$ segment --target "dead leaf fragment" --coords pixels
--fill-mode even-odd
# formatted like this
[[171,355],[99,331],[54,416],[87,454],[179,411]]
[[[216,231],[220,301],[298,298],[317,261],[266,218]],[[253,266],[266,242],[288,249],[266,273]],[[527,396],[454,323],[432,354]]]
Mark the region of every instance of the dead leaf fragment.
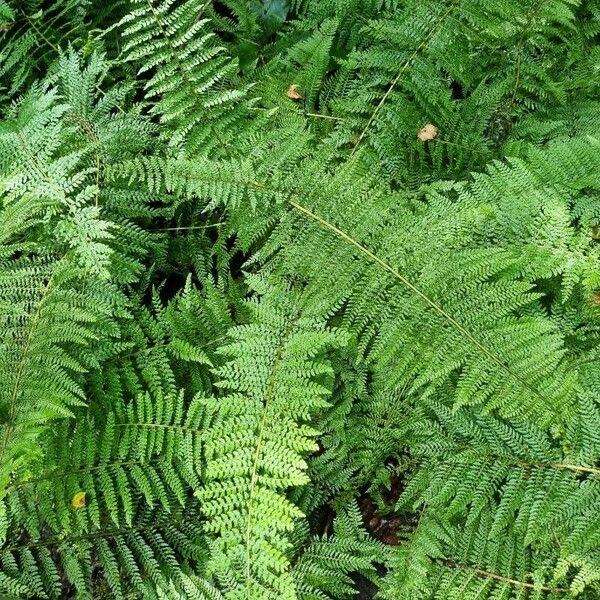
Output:
[[291,84],[287,91],[287,97],[293,100],[300,100],[304,99],[304,96],[300,93],[298,84]]
[[388,533],[381,538],[381,540],[384,544],[392,546],[397,546],[399,543],[398,537],[396,533],[392,532]]
[[380,519],[379,515],[375,515],[369,520],[368,525],[368,529],[372,531],[376,529],[380,526],[381,522],[381,517]]
[[438,129],[434,124],[429,123],[424,126],[417,134],[418,139],[423,142],[430,141],[436,138],[438,133]]
[[85,491],[82,491],[78,492],[72,497],[71,504],[74,509],[78,509],[84,507],[86,504],[86,493]]

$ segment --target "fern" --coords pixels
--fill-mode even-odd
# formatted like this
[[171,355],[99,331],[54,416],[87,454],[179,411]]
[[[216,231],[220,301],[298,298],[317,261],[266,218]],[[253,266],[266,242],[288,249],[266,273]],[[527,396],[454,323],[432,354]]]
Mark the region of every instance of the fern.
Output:
[[[188,506],[187,489],[197,486],[198,476],[186,461],[198,453],[200,413],[197,402],[184,409],[181,395],[174,398],[152,397],[148,394],[112,413],[71,422],[44,436],[46,459],[29,467],[34,476],[25,477],[6,491],[5,516],[14,532],[21,532],[19,540],[8,540],[2,554],[3,563],[29,561],[29,567],[17,578],[19,583],[45,597],[61,597],[61,585],[57,573],[64,568],[69,583],[82,594],[100,585],[92,580],[91,571],[94,560],[99,560],[104,569],[104,578],[114,597],[123,598],[129,584],[143,589],[140,573],[149,569],[155,584],[168,585],[162,574],[167,565],[161,563],[166,559],[173,569],[176,551],[194,559],[204,553],[198,527],[194,533],[187,528],[182,510],[193,511],[193,506]],[[55,546],[61,548],[61,558],[53,557],[50,551]],[[37,563],[42,574],[40,581],[34,573]],[[124,579],[118,574],[121,568],[127,575]],[[148,538],[148,526],[155,532]],[[7,581],[3,590],[11,590]],[[52,470],[43,470],[48,465],[53,465]],[[77,503],[78,493],[81,498],[81,506]]]
[[[228,590],[226,597],[294,597],[292,581],[288,569],[286,532],[291,531],[301,511],[281,495],[287,488],[308,484],[303,456],[314,448],[315,431],[305,423],[326,402],[327,390],[326,383],[332,369],[319,356],[327,346],[342,343],[343,337],[325,329],[312,318],[300,314],[292,301],[283,310],[267,298],[254,307],[258,323],[243,325],[232,333],[235,341],[221,350],[231,360],[218,369],[218,387],[229,393],[221,399],[205,401],[209,422],[205,443],[207,484],[197,492],[209,522],[208,531],[218,535],[215,568],[220,577],[226,578]],[[256,364],[264,365],[256,372]]]
[[28,0],[17,2],[11,0],[0,4],[1,32],[3,39],[0,57],[0,81],[2,102],[18,97],[35,78],[42,76],[56,58],[58,49],[64,44],[86,38],[87,12],[90,4],[89,0],[60,0],[47,5],[39,0]]
[[390,599],[597,598],[600,588],[598,348],[600,339],[598,91],[597,72],[600,5],[596,0],[443,0],[270,0],[115,0],[98,4],[87,0],[0,0],[0,480],[0,595],[15,598],[149,598],[344,600],[364,593]]
[[303,552],[292,571],[298,591],[298,597],[307,600],[327,598],[352,598],[355,594],[355,587],[352,575],[360,574],[369,580],[378,580],[374,563],[383,564],[387,558],[385,549],[381,543],[370,539],[362,527],[361,515],[357,506],[353,504],[340,509],[334,520],[332,536],[312,539]]
[[185,143],[191,150],[206,149],[217,142],[228,152],[226,132],[239,123],[239,111],[236,107],[245,94],[245,90],[227,87],[228,82],[236,75],[236,63],[224,54],[225,48],[217,43],[202,14],[205,5],[198,0],[190,0],[179,6],[171,0],[161,2],[142,0],[133,2],[132,10],[121,22],[127,58],[140,64],[139,75],[156,70],[144,86],[149,100],[155,103],[151,113],[158,114],[170,131],[170,145],[177,147]]
[[[92,356],[86,356],[85,349],[93,342],[110,342],[116,331],[110,319],[124,309],[124,300],[109,281],[86,282],[86,272],[102,277],[106,273],[111,250],[106,243],[110,238],[109,224],[101,220],[95,210],[86,206],[91,200],[93,187],[85,185],[86,169],[79,174],[74,172],[81,159],[81,153],[76,151],[56,157],[56,148],[61,129],[61,117],[66,108],[56,103],[53,92],[42,94],[35,91],[20,104],[15,121],[6,122],[2,137],[3,212],[5,216],[2,243],[3,334],[2,371],[6,384],[2,389],[3,423],[2,467],[4,480],[15,464],[26,458],[39,427],[48,419],[71,414],[71,407],[83,404],[85,397],[79,374],[95,365]],[[86,228],[73,235],[67,234],[85,214]]]

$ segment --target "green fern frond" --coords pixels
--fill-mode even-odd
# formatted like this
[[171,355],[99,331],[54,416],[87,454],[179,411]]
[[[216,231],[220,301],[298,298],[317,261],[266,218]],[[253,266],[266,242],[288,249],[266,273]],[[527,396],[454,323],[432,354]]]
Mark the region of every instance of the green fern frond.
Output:
[[198,0],[189,0],[179,6],[171,0],[133,0],[131,12],[119,23],[123,27],[124,51],[128,60],[140,65],[138,75],[150,74],[144,87],[148,97],[153,104],[152,113],[158,114],[170,133],[170,145],[175,148],[185,146],[190,150],[207,152],[209,148],[229,152],[229,135],[240,123],[240,104],[246,95],[247,87],[236,88],[232,84],[238,68],[236,62],[229,58],[202,16],[206,4]]
[[387,553],[382,543],[370,539],[362,527],[362,517],[357,506],[353,504],[340,510],[334,520],[333,526],[334,534],[328,538],[315,537],[303,551],[297,563],[293,565],[292,573],[295,580],[299,598],[303,600],[317,600],[355,598],[356,586],[353,576],[359,575],[370,580],[378,580],[375,563],[384,564],[387,558]]
[[208,521],[207,530],[215,535],[218,551],[214,557],[216,573],[227,580],[225,598],[295,598],[295,593],[286,553],[291,549],[287,536],[302,513],[283,495],[287,489],[307,484],[305,455],[314,449],[315,430],[306,423],[312,414],[326,405],[331,368],[321,356],[326,348],[343,343],[342,336],[323,327],[318,320],[301,314],[291,301],[282,307],[267,295],[261,302],[252,305],[255,322],[235,328],[231,333],[233,342],[221,350],[230,360],[217,370],[219,388],[226,391],[228,395],[204,401],[209,418],[205,444],[206,462],[206,484],[196,492]]
[[25,0],[21,2],[11,0],[0,5],[0,98],[3,102],[16,99],[34,79],[43,76],[57,56],[59,49],[70,43],[85,39],[87,31],[87,12],[90,7],[90,0],[59,0],[48,5],[39,0]]

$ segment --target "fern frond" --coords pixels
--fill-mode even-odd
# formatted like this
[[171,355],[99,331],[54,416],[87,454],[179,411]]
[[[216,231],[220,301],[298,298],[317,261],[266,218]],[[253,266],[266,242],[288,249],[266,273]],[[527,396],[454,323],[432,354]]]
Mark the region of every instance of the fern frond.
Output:
[[[177,577],[175,552],[192,560],[205,552],[192,539],[186,540],[187,512],[195,509],[190,503],[190,490],[198,487],[202,436],[202,406],[196,401],[185,407],[182,393],[177,397],[152,396],[148,394],[110,412],[91,418],[65,422],[43,436],[46,452],[43,460],[32,461],[22,476],[8,488],[3,507],[12,532],[21,532],[18,540],[7,539],[0,555],[6,560],[11,557],[19,560],[32,549],[43,570],[50,569],[39,585],[51,597],[56,597],[58,581],[55,574],[63,567],[70,583],[84,593],[98,585],[90,579],[91,557],[96,556],[106,570],[104,576],[115,597],[122,598],[128,584],[143,588],[139,573],[156,559],[154,584],[167,584],[158,573],[165,567],[164,556]],[[60,545],[62,558],[54,558],[44,549]],[[21,575],[30,587],[35,580],[32,570]],[[154,526],[166,528],[157,536],[151,532]],[[147,511],[158,511],[155,524]],[[118,569],[129,571],[123,580]],[[78,494],[82,497],[81,505],[75,502]]]
[[315,537],[303,551],[297,563],[293,565],[292,573],[295,580],[299,598],[303,600],[317,600],[355,598],[356,586],[353,576],[359,575],[370,580],[379,580],[373,564],[378,563],[382,564],[386,561],[387,553],[382,544],[369,538],[362,526],[362,517],[357,506],[353,504],[339,510],[333,524],[333,535],[328,538],[324,537]]
[[231,333],[233,342],[222,350],[230,361],[217,370],[218,387],[226,391],[228,395],[204,401],[210,419],[206,434],[206,484],[196,492],[208,521],[207,530],[215,535],[218,551],[215,557],[215,570],[227,583],[226,598],[295,598],[295,593],[286,553],[291,549],[287,536],[302,513],[283,494],[290,488],[305,485],[308,481],[304,456],[314,449],[314,430],[306,423],[314,412],[326,405],[331,368],[321,356],[326,348],[343,342],[340,334],[327,330],[316,319],[299,314],[292,301],[280,307],[276,299],[268,296],[252,306],[255,322],[235,328]]
[[541,557],[532,552],[508,532],[501,538],[491,537],[489,533],[489,518],[486,512],[482,511],[466,524],[463,530],[441,524],[433,514],[426,513],[421,517],[419,525],[408,543],[397,550],[395,576],[388,583],[382,594],[383,598],[408,598],[415,599],[436,597],[473,599],[482,597],[497,597],[531,599],[563,599],[570,590],[553,581],[549,566]]
[[34,79],[44,75],[56,57],[60,48],[79,39],[83,40],[87,31],[87,12],[90,6],[89,0],[59,0],[48,5],[39,0],[26,0],[22,2],[11,0],[0,5],[0,97],[3,101],[16,99]]
[[202,15],[206,4],[198,0],[189,0],[178,6],[171,0],[134,0],[132,10],[119,24],[123,27],[124,49],[128,60],[140,65],[138,75],[150,74],[145,86],[149,101],[153,102],[152,113],[158,114],[169,131],[170,145],[175,148],[183,146],[192,151],[206,153],[213,147],[229,153],[229,132],[239,126],[244,113],[240,108],[248,88],[231,86],[238,68],[236,62],[228,57],[223,46],[219,44]]

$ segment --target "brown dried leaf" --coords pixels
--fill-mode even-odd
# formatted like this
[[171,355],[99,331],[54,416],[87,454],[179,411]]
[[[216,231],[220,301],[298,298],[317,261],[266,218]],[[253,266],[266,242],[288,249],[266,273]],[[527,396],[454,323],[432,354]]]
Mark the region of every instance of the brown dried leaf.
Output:
[[429,123],[424,126],[417,134],[418,139],[423,142],[430,141],[436,138],[438,134],[438,129],[434,124]]
[[392,532],[385,534],[381,539],[382,542],[387,545],[395,546],[399,544],[399,542],[398,538],[396,534]]
[[304,96],[300,93],[298,84],[291,84],[287,91],[287,97],[293,100],[300,100],[304,99]]

